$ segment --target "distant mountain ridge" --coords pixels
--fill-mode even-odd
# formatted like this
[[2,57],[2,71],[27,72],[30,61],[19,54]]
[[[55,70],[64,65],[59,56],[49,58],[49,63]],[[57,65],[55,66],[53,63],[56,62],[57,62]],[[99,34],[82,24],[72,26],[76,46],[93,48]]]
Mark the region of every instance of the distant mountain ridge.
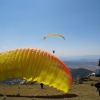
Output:
[[92,66],[98,66],[98,61],[96,60],[76,60],[74,61],[63,61],[66,65],[71,66],[78,66],[79,67],[86,66],[86,67],[91,65]]
[[93,71],[83,68],[77,68],[79,69],[74,69],[70,70],[72,74],[73,79],[74,78],[87,76],[93,72]]
[[98,66],[98,62],[99,64],[98,60],[95,60],[91,59],[93,60],[89,59],[80,59],[78,60],[74,60],[66,61],[68,60],[64,61],[63,61],[68,67],[69,68],[74,68],[72,69],[80,68],[84,68],[89,70],[94,71],[98,69],[100,69],[100,66]]
[[81,56],[70,56],[62,57],[62,60],[66,60],[64,61],[69,60],[74,60],[85,59],[96,60],[100,59],[100,55],[85,55]]
[[80,59],[78,60],[73,60],[67,61],[63,61],[68,67],[70,70],[72,74],[73,78],[82,77],[86,76],[95,71],[96,69],[97,71],[100,67],[98,65],[98,60],[92,59]]

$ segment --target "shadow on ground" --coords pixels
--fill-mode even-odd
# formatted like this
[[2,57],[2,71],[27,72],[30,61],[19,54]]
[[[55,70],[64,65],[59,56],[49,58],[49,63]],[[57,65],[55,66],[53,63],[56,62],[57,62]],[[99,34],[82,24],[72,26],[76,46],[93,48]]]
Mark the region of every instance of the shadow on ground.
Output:
[[[35,96],[27,96],[15,95],[6,95],[6,97],[20,97],[33,98],[50,98],[55,99],[59,99],[63,98],[61,99],[66,98],[73,98],[79,96],[75,94],[63,94],[61,95],[52,95],[40,96],[41,95],[37,96],[39,95]],[[0,93],[0,97],[3,97],[5,95],[1,94]]]

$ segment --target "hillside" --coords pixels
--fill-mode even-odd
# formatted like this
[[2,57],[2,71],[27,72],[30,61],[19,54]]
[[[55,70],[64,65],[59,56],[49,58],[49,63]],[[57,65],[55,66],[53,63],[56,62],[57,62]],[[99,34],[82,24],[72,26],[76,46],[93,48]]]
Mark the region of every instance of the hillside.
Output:
[[63,61],[68,67],[69,68],[75,68],[73,69],[78,68],[84,68],[89,70],[94,71],[98,69],[100,69],[100,67],[98,65],[98,60],[93,59],[95,60],[91,59],[81,59],[77,60],[67,61]]
[[71,70],[72,76],[74,78],[87,76],[91,73],[93,72],[93,71],[83,68],[77,68],[79,69],[75,69]]
[[98,94],[97,90],[93,84],[95,84],[99,79],[98,77],[92,76],[91,79],[91,81],[85,81],[81,84],[75,84],[73,83],[68,92],[69,93],[65,93],[56,89],[55,88],[44,85],[44,89],[41,89],[39,84],[27,85],[5,85],[1,84],[0,87],[0,100],[100,100],[100,96]]

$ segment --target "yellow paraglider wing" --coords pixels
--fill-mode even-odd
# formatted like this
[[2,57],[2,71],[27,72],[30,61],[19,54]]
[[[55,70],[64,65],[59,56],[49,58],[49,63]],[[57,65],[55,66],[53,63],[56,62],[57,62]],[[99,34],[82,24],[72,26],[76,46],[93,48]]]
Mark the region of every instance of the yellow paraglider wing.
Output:
[[63,38],[64,39],[65,39],[64,36],[63,36],[60,34],[49,34],[45,36],[44,39],[45,39],[51,36],[59,36]]
[[26,79],[28,81],[37,81],[38,83],[42,83],[53,87],[65,92],[67,92],[72,82],[72,76],[67,66],[59,59],[53,55],[45,51],[39,49],[33,48],[25,48],[21,49],[16,49],[11,51],[0,53],[0,81],[5,80],[7,78],[19,78]]

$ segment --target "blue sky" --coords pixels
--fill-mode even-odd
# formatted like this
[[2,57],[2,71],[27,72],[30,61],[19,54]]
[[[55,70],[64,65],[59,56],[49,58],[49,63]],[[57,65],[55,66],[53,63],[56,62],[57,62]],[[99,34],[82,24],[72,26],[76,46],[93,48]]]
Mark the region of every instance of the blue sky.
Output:
[[[52,49],[56,51],[55,55],[60,56],[71,56],[92,55],[100,55],[100,0],[0,0],[0,52],[11,50],[17,48],[30,47],[37,48],[48,51],[48,52],[52,53]],[[57,33],[63,35],[65,38],[65,40],[59,37],[50,37],[44,40],[43,41],[43,37],[51,33]]]

